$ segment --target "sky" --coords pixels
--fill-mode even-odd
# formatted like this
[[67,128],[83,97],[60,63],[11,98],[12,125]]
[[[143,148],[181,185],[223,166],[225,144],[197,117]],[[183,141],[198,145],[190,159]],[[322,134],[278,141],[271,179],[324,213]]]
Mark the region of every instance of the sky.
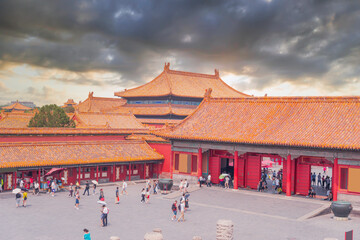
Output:
[[94,91],[94,96],[113,97],[114,92],[138,86],[150,81],[162,72],[165,62],[170,62],[170,69],[213,74],[215,69],[219,69],[221,78],[231,86],[240,91],[254,96],[340,96],[360,95],[360,1],[316,0],[247,0],[241,1],[186,0],[182,1],[172,0],[114,1],[106,0],[60,0],[56,1],[18,0],[1,0],[0,5],[0,105],[16,100],[23,101],[32,101],[39,106],[56,103],[60,105],[70,98],[76,101],[85,100],[90,92]]

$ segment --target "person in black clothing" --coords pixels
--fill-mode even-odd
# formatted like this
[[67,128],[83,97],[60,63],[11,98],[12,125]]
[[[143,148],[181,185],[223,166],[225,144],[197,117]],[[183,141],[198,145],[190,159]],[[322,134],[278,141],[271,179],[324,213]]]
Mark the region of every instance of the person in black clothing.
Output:
[[89,187],[90,189],[89,183],[90,182],[86,181],[86,185],[83,195],[85,195],[86,191],[89,197]]
[[176,199],[174,203],[173,203],[171,208],[173,212],[174,216],[173,215],[172,220],[176,220],[177,216],[177,202]]

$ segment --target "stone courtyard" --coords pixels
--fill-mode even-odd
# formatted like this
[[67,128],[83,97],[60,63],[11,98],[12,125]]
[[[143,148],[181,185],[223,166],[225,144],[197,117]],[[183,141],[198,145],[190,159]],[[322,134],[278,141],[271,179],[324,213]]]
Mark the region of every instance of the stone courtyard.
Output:
[[99,187],[104,189],[105,197],[110,210],[107,227],[101,227],[100,216],[100,206],[97,202],[99,195],[81,196],[79,211],[74,208],[75,199],[68,197],[68,192],[59,192],[53,198],[47,194],[36,196],[29,194],[28,207],[15,208],[15,194],[9,193],[0,193],[0,211],[1,215],[0,224],[1,239],[31,240],[45,240],[56,239],[67,240],[83,239],[83,228],[89,229],[93,239],[109,240],[111,236],[119,236],[121,240],[129,240],[144,239],[145,233],[150,232],[155,228],[161,228],[165,240],[191,240],[193,236],[201,236],[203,240],[215,239],[216,231],[216,222],[220,219],[232,220],[234,224],[234,239],[297,239],[317,239],[321,240],[328,237],[344,239],[344,232],[354,229],[354,239],[360,238],[359,226],[360,218],[352,215],[350,221],[336,221],[331,218],[332,214],[327,214],[311,218],[307,218],[330,204],[328,202],[297,197],[289,197],[243,190],[236,191],[221,189],[217,187],[195,189],[190,196],[190,209],[185,214],[186,221],[179,223],[171,220],[171,205],[174,200],[179,198],[179,194],[175,192],[168,195],[151,195],[149,204],[140,203],[140,193],[144,183],[137,184],[129,184],[127,196],[121,195],[119,205],[115,204],[115,185]]

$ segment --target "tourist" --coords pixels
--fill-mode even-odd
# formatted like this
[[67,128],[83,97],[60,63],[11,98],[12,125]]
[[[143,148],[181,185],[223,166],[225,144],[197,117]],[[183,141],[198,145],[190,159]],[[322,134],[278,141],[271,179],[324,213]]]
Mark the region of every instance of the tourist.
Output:
[[189,184],[186,178],[183,184],[184,186],[183,185],[184,192],[187,192],[188,186],[189,188]]
[[198,182],[199,180],[200,189],[201,187],[202,186],[200,185],[205,184],[206,181],[204,177],[202,176],[200,176]]
[[146,190],[146,202],[144,203],[149,203],[150,197],[150,190],[148,187]]
[[153,183],[153,194],[157,194],[158,189],[158,185],[157,180],[154,180]]
[[23,194],[23,207],[26,207],[27,198],[28,194],[27,191],[24,191]]
[[75,192],[79,191],[77,190],[80,189],[80,185],[78,181],[76,181],[75,188]]
[[115,204],[119,204],[120,203],[119,192],[119,187],[116,187],[116,192],[115,193],[116,197]]
[[272,192],[275,193],[275,192],[276,188],[275,190],[276,186],[276,182],[274,177],[272,180]]
[[207,187],[211,187],[211,183],[212,185],[211,180],[211,174],[209,173],[207,177]]
[[183,189],[183,180],[181,179],[179,186],[179,190],[182,191]]
[[101,201],[105,201],[105,199],[103,189],[100,189],[100,193],[99,200]]
[[24,183],[23,179],[20,179],[20,184],[19,182],[20,189],[24,188]]
[[101,213],[103,214],[101,216],[102,224],[103,227],[107,226],[108,222],[107,223],[107,219],[109,211],[109,209],[105,206],[107,205],[102,205]]
[[141,202],[144,203],[145,203],[145,195],[146,193],[145,188],[142,188],[141,195]]
[[322,179],[322,188],[325,188],[325,176],[323,174]]
[[176,220],[177,214],[177,200],[175,200],[174,203],[173,203],[171,208],[173,213],[173,216],[171,220]]
[[96,188],[97,186],[94,182],[93,185],[93,195],[97,194],[96,193]]
[[325,180],[326,182],[326,190],[329,190],[330,188],[330,182],[331,184],[330,178],[328,175]]
[[184,200],[180,203],[179,207],[180,213],[180,217],[178,218],[178,222],[180,222],[181,218],[184,223],[185,219],[184,217],[185,207],[185,202]]
[[127,184],[124,179],[123,181],[121,194],[123,195],[124,191],[125,192],[127,196],[128,194],[126,188],[127,190]]
[[73,197],[73,192],[74,192],[73,188],[73,184],[71,183],[70,182],[69,189],[69,195],[67,196]]
[[20,206],[21,196],[22,198],[21,193],[16,193],[16,199],[15,197],[16,201],[16,207],[19,207]]
[[84,240],[91,240],[91,238],[90,233],[88,229],[83,229],[84,233]]
[[75,207],[78,211],[79,210],[79,206],[80,196],[78,191],[75,197],[76,198],[75,203]]
[[260,192],[264,191],[263,190],[263,183],[262,179],[261,179],[258,184],[257,190]]
[[333,195],[331,191],[329,189],[327,192],[327,198],[323,199],[329,201],[333,201]]
[[52,197],[54,197],[54,194],[56,190],[56,186],[55,181],[52,181],[51,186],[52,193]]
[[4,191],[3,190],[3,186],[4,182],[3,183],[3,178],[0,178],[0,192]]
[[225,178],[225,189],[229,189],[229,184],[230,178],[227,174]]
[[85,195],[86,191],[89,197],[89,187],[90,189],[89,183],[87,180],[86,183],[85,189],[83,193],[83,195]]
[[34,186],[36,196],[37,195],[38,195],[40,190],[40,186],[39,182],[35,181]]
[[280,182],[278,178],[276,178],[275,181],[276,186],[275,189],[276,191],[280,186]]
[[316,196],[316,193],[313,187],[310,187],[308,195],[308,197],[313,198],[317,197]]
[[317,177],[318,178],[317,185],[318,187],[320,185],[321,187],[321,173],[319,173]]
[[34,180],[31,176],[30,178],[30,190],[31,188],[34,196],[35,194],[34,181]]
[[314,172],[311,176],[312,181],[312,185],[316,185],[316,173]]

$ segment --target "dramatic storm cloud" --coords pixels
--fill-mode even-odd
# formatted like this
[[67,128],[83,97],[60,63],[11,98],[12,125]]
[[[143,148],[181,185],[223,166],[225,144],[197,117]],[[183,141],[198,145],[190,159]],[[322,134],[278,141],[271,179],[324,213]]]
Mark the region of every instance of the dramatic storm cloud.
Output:
[[35,101],[40,105],[51,102],[60,104],[71,98],[82,101],[89,91],[95,91],[95,95],[112,96],[113,92],[140,85],[154,77],[161,71],[165,61],[171,61],[171,68],[197,72],[212,73],[214,68],[219,68],[222,78],[232,86],[248,94],[291,95],[358,95],[360,90],[360,1],[305,0],[291,1],[282,0],[240,1],[164,1],[109,1],[103,0],[51,1],[9,0],[0,2],[0,89],[1,93],[0,104],[7,103],[15,97]]

